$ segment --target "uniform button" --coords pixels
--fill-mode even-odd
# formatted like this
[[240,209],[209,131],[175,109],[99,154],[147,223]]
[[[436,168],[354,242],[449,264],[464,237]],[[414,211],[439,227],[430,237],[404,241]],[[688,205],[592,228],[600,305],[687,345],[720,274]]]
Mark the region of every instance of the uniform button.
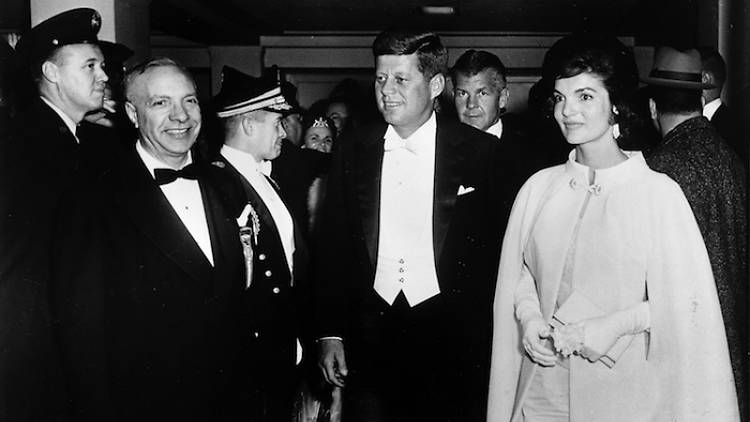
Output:
[[404,282],[404,278],[399,278],[399,282],[403,283]]
[[403,264],[405,262],[404,259],[399,259],[398,263],[399,262],[401,264]]
[[266,259],[266,255],[264,254],[259,254],[258,258],[259,258],[260,261],[264,261]]
[[404,272],[404,268],[399,268],[399,273],[403,273]]
[[276,287],[275,286],[272,290],[273,293],[276,294],[280,293],[280,288]]
[[255,331],[253,333],[253,337],[258,338],[259,338],[260,335],[259,332]]
[[270,270],[266,270],[264,274],[265,274],[266,277],[271,277],[272,273]]

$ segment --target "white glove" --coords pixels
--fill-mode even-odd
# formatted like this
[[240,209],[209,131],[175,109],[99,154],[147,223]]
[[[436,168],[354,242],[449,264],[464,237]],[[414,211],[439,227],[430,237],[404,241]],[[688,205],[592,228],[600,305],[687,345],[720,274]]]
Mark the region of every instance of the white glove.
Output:
[[605,316],[583,320],[579,322],[583,327],[583,345],[580,354],[591,362],[595,362],[605,355],[621,336],[643,332],[650,328],[650,312],[648,300],[626,309],[611,313]]

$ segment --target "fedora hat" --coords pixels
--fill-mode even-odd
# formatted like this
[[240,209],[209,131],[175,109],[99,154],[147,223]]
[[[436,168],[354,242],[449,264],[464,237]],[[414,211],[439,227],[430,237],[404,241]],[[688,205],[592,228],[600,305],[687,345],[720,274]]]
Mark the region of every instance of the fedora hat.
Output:
[[661,46],[656,49],[654,55],[653,67],[648,76],[641,78],[643,82],[649,85],[661,86],[675,88],[694,89],[699,90],[712,88],[716,87],[711,84],[702,82],[702,65],[700,53],[695,49],[681,51],[669,46]]

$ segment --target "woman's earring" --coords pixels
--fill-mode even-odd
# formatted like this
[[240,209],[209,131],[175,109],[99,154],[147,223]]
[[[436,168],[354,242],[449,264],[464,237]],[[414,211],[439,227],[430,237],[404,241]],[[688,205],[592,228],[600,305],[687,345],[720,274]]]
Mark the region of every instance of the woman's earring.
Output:
[[618,139],[621,135],[619,124],[617,124],[617,123],[613,125],[612,130],[612,134],[614,139]]

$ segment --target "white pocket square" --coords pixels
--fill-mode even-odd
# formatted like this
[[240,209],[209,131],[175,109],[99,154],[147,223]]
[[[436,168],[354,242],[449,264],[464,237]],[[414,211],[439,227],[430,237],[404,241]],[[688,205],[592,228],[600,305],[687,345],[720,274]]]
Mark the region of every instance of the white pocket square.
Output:
[[462,185],[461,185],[458,190],[457,196],[459,196],[473,192],[476,189],[473,187],[465,187]]

